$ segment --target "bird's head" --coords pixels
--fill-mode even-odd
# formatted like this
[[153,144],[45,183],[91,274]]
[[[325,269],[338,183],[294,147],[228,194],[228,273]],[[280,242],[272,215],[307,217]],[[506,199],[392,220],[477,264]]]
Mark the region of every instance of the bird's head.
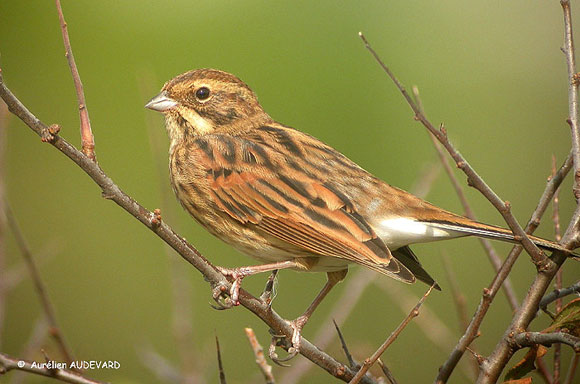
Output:
[[161,112],[165,115],[167,129],[171,140],[214,133],[228,133],[232,134],[251,129],[264,124],[271,119],[261,107],[255,94],[248,86],[237,77],[226,72],[213,69],[197,69],[179,75],[166,83],[159,94],[150,100],[144,107]]

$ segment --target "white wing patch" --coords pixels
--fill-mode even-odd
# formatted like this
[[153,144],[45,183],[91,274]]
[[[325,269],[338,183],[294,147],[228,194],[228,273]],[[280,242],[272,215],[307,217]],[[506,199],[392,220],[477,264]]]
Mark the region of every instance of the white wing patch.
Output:
[[465,236],[464,234],[426,222],[421,222],[406,218],[401,217],[399,218],[385,219],[381,221],[378,226],[374,228],[377,234],[392,251],[406,245],[416,243],[428,242],[456,237]]

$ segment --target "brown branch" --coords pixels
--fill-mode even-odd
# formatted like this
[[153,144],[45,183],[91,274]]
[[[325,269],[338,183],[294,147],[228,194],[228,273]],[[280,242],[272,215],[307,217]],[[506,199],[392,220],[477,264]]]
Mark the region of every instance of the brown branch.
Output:
[[[460,288],[451,264],[447,255],[443,255],[442,259],[443,263],[443,268],[450,284],[451,292],[458,317],[461,333],[465,332],[469,326],[469,322],[465,297]],[[473,360],[473,370],[475,375],[477,375],[479,371],[479,364],[477,360]],[[475,354],[475,348],[472,344],[470,347]]]
[[264,377],[266,384],[275,384],[275,379],[272,373],[272,367],[267,362],[264,353],[263,348],[257,339],[253,329],[249,328],[245,328],[245,332],[254,353],[256,359],[256,363],[260,369]]
[[[429,304],[424,304],[421,308],[421,316],[415,319],[414,323],[427,339],[441,351],[441,354],[447,353],[454,345],[456,341],[456,333],[452,331],[450,327],[430,309]],[[377,286],[397,304],[402,312],[406,312],[409,307],[414,305],[420,299],[403,285],[391,279],[385,279],[377,281]],[[470,365],[468,368],[468,362],[464,362],[459,368],[466,381],[473,382],[476,377]]]
[[[6,280],[7,269],[5,241],[5,223],[2,217],[0,217],[0,348],[2,348],[3,337],[2,332],[4,328],[4,324],[6,309],[6,299],[8,291],[8,286]],[[2,102],[0,102],[0,212],[2,212],[5,199],[5,154],[7,133],[7,129],[9,113],[6,105]]]
[[18,247],[23,257],[40,301],[49,326],[49,334],[53,337],[59,348],[66,362],[71,364],[73,357],[57,322],[54,308],[49,298],[48,293],[27,242],[19,226],[9,205],[4,200],[4,212],[7,223],[14,235]]
[[571,133],[572,145],[574,153],[574,164],[575,172],[573,192],[577,200],[580,199],[580,131],[579,122],[578,99],[578,75],[576,71],[575,54],[572,23],[571,9],[569,0],[561,0],[560,2],[562,7],[564,19],[564,46],[562,49],[566,57],[567,70],[568,74],[568,104],[569,110],[568,123],[571,129]]
[[455,161],[457,166],[466,174],[467,178],[468,184],[481,192],[500,213],[513,233],[515,237],[523,246],[529,254],[539,270],[547,268],[552,264],[549,260],[527,236],[525,232],[511,213],[511,205],[508,201],[503,201],[485,182],[469,164],[465,158],[459,153],[451,143],[443,126],[438,129],[429,121],[421,111],[418,105],[408,93],[404,87],[380,58],[371,46],[363,34],[359,31],[359,35],[363,41],[366,47],[382,68],[395,84],[415,114],[415,119],[420,122],[429,132],[435,136]]
[[576,293],[576,294],[580,293],[580,280],[574,284],[566,288],[560,289],[556,289],[548,294],[544,296],[540,302],[539,307],[544,310],[546,310],[547,306],[552,302],[557,300],[563,297]]
[[[534,317],[542,298],[558,270],[566,259],[566,255],[556,251],[552,257],[553,265],[539,271],[529,290],[520,308],[515,314],[511,323],[492,353],[482,364],[482,369],[477,383],[496,383],[502,371],[514,352],[514,347],[510,340],[511,336],[527,328]],[[572,129],[572,149],[574,161],[575,178],[574,183],[574,192],[577,198],[577,205],[561,242],[568,249],[578,248],[579,242],[580,214],[579,186],[580,168],[580,135],[578,123],[578,77],[575,67],[574,49],[570,5],[569,1],[561,0],[564,17],[564,48],[568,69],[569,95],[569,123]]]
[[[438,383],[443,383],[448,380],[455,367],[469,346],[478,335],[479,328],[495,296],[499,290],[505,278],[510,272],[518,257],[522,250],[520,245],[513,247],[489,287],[484,289],[481,301],[467,329],[448,358],[440,369],[436,381]],[[540,219],[547,208],[554,194],[572,167],[572,153],[570,153],[566,160],[558,170],[554,176],[549,179],[541,196],[538,204],[526,226],[526,231],[532,233],[539,224]]]
[[[552,220],[554,224],[554,238],[557,243],[561,240],[561,232],[559,208],[559,195],[560,189],[558,188],[554,194],[552,206]],[[550,382],[554,384],[560,384],[561,368],[561,345],[557,343],[554,347],[553,368],[553,377]],[[555,289],[562,289],[562,281],[563,269],[559,269],[556,275]],[[556,157],[552,154],[552,177],[556,172]],[[562,309],[562,301],[560,297],[556,301],[556,314]]]
[[[455,175],[449,162],[448,158],[445,154],[441,144],[433,134],[428,131],[428,134],[437,153],[438,157],[446,172],[464,210],[465,216],[477,222],[477,218],[468,201],[462,186]],[[496,274],[501,266],[501,260],[491,243],[488,239],[482,238],[478,238],[496,272]],[[518,305],[516,294],[508,276],[504,282],[502,287],[512,310],[516,309]],[[424,114],[424,111],[417,86],[412,87],[415,100],[420,111]]]
[[[17,370],[24,371],[46,377],[58,379],[58,380],[69,383],[82,384],[105,384],[102,382],[87,378],[75,372],[69,370],[56,368],[46,368],[38,365],[39,363],[29,361],[21,359],[13,358],[0,352],[0,376],[1,376],[12,370]],[[57,364],[67,364],[65,363],[54,363]]]
[[403,330],[410,322],[411,320],[419,315],[419,310],[421,306],[433,289],[435,285],[432,285],[401,323],[391,334],[379,348],[370,357],[366,359],[360,369],[349,383],[350,384],[355,384],[360,382],[363,377],[370,368],[385,351],[396,339]]
[[[37,118],[13,95],[4,82],[0,72],[0,97],[8,104],[9,110],[41,137],[45,137],[49,143],[68,157],[84,171],[102,190],[102,196],[113,201],[143,224],[169,245],[182,257],[200,272],[213,289],[224,287],[229,291],[231,285],[223,275],[192,245],[172,230],[164,221],[153,223],[154,213],[148,210],[122,191],[103,171],[99,165],[58,135],[49,131],[49,127]],[[244,290],[240,290],[240,304],[253,313],[278,334],[284,334],[290,339],[294,331],[289,323],[281,317],[267,305]],[[355,374],[347,367],[316,347],[306,339],[302,338],[300,353],[307,358],[340,380],[349,381]]]
[[519,348],[528,347],[539,344],[549,347],[554,343],[565,344],[571,346],[575,353],[580,353],[580,338],[564,332],[553,332],[549,333],[535,332],[522,332],[513,336],[513,341],[515,344],[515,348]]
[[55,0],[60,23],[65,50],[65,54],[70,68],[74,84],[78,102],[80,119],[80,131],[82,147],[82,151],[87,157],[93,161],[96,161],[96,156],[94,151],[95,147],[94,137],[92,133],[83,87],[73,54],[68,33],[67,23],[65,21],[60,2],[60,0]]
[[[511,213],[509,203],[502,201],[470,166],[459,152],[450,143],[444,128],[436,129],[421,112],[419,107],[399,81],[377,55],[363,35],[359,34],[365,45],[379,64],[395,84],[415,114],[415,119],[421,122],[441,143],[455,161],[457,166],[467,175],[469,185],[478,189],[500,212],[515,236],[530,255],[537,268],[544,275],[550,275],[544,271],[555,271],[562,262],[561,255],[555,255],[555,263],[546,257],[527,237]],[[509,274],[522,249],[519,245],[514,247],[496,274],[489,288],[484,289],[482,300],[468,328],[447,360],[441,368],[435,382],[446,382],[465,351],[478,334],[479,328],[496,294]],[[570,169],[571,161],[567,160],[556,176],[549,181],[529,223],[526,227],[526,231],[531,232],[538,226],[540,217],[545,211],[556,189]],[[574,224],[580,217],[576,213],[572,221]],[[564,243],[571,248],[575,248],[573,243]]]
[[392,373],[388,367],[382,360],[380,357],[377,361],[377,362],[386,378],[390,384],[398,384]]

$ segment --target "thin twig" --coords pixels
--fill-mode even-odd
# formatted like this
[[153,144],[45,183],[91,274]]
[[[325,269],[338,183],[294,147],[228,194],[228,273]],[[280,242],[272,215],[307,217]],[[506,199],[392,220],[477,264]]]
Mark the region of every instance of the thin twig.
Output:
[[[6,300],[8,289],[6,281],[7,265],[5,242],[5,223],[2,217],[0,217],[0,349],[2,348],[3,334],[6,305]],[[4,210],[3,206],[5,199],[5,153],[9,112],[5,103],[0,101],[0,213]]]
[[225,373],[221,356],[221,352],[220,347],[218,336],[216,334],[215,338],[217,354],[218,367],[220,384],[227,384]]
[[[460,288],[451,264],[447,255],[443,255],[442,258],[443,264],[443,268],[450,284],[451,292],[458,316],[461,334],[467,330],[469,323],[465,296],[463,294]],[[479,371],[479,364],[477,360],[473,359],[472,367],[475,375],[477,375]],[[477,353],[472,342],[470,348],[474,353]]]
[[[122,191],[103,171],[98,165],[64,139],[56,134],[49,131],[49,127],[33,115],[12,93],[5,84],[0,69],[0,96],[8,106],[10,111],[41,137],[48,137],[46,141],[72,160],[77,165],[102,189],[102,196],[113,201],[148,228],[169,245],[185,260],[197,269],[212,288],[223,287],[228,291],[232,286],[225,277],[192,245],[176,233],[163,221],[153,224],[154,213],[148,210]],[[252,312],[278,334],[283,334],[291,339],[293,330],[290,324],[269,307],[241,288],[240,293],[240,304]],[[316,347],[306,339],[302,337],[300,353],[320,367],[339,379],[348,382],[355,374],[347,367]]]
[[[527,328],[534,317],[540,302],[556,273],[566,259],[566,256],[559,252],[555,252],[552,257],[554,265],[539,271],[529,289],[519,310],[515,313],[511,323],[492,353],[482,364],[478,383],[495,383],[514,352],[514,347],[510,340],[511,336]],[[571,11],[569,1],[561,0],[564,17],[564,51],[566,58],[568,70],[569,99],[569,123],[572,130],[572,149],[574,161],[574,192],[577,197],[577,205],[561,242],[568,249],[578,248],[580,236],[580,199],[579,179],[580,175],[580,134],[578,122],[578,77],[575,66],[575,56],[573,40]]]
[[[558,188],[554,194],[552,206],[552,220],[554,224],[554,239],[558,243],[561,239],[560,216],[559,211],[559,196],[560,188]],[[551,382],[553,384],[560,384],[561,368],[561,344],[557,344],[554,346],[553,369],[553,378]],[[562,289],[562,280],[563,270],[562,268],[557,271],[555,282],[555,289]],[[556,156],[552,154],[552,177],[556,172]],[[562,299],[558,298],[556,301],[556,313],[559,313],[562,307]]]
[[349,350],[345,340],[339,327],[335,320],[333,318],[333,322],[339,338],[341,345],[346,357],[350,367],[354,369],[358,369],[357,364],[353,358]]
[[[24,346],[21,350],[19,354],[23,359],[28,359],[35,355],[45,344],[48,337],[47,328],[48,330],[48,323],[45,315],[42,312],[35,322]],[[25,377],[29,376],[28,372],[20,371],[14,371],[12,375],[12,379],[10,384],[19,384],[25,382]]]
[[419,310],[421,306],[433,289],[435,285],[432,285],[401,323],[377,350],[371,357],[367,358],[357,373],[349,383],[350,384],[354,384],[359,383],[362,378],[370,368],[385,351],[396,339],[403,330],[410,322],[411,320],[419,315]]
[[[446,353],[452,348],[456,341],[456,333],[452,331],[448,324],[441,319],[430,307],[426,302],[421,308],[421,316],[414,320],[415,326],[423,333],[424,337],[440,350],[441,354]],[[406,313],[407,309],[416,304],[419,298],[403,285],[398,282],[391,279],[376,280],[376,284],[394,303],[398,305],[401,312]],[[476,376],[471,368],[470,362],[465,361],[459,366],[460,370],[466,381],[473,382]]]
[[442,126],[439,130],[430,122],[420,110],[418,105],[409,94],[404,87],[380,58],[371,46],[365,36],[359,31],[359,35],[369,51],[382,68],[395,84],[415,114],[415,119],[420,122],[438,139],[454,160],[456,164],[466,175],[468,179],[468,184],[481,192],[499,212],[503,217],[507,224],[514,234],[515,238],[519,241],[530,255],[533,261],[539,269],[547,268],[552,263],[527,236],[523,229],[511,213],[511,204],[503,200],[492,190],[469,164],[465,158],[456,150],[449,140],[446,130]]
[[566,296],[573,294],[580,294],[580,280],[574,284],[566,288],[556,289],[548,294],[544,296],[540,302],[539,307],[544,310],[546,310],[548,305],[554,301]]
[[516,345],[517,348],[528,347],[537,344],[541,344],[548,347],[556,343],[565,344],[571,346],[574,350],[575,353],[580,353],[580,338],[564,332],[552,332],[548,333],[536,332],[522,332],[513,336],[513,341]]
[[260,369],[264,377],[266,384],[275,384],[275,379],[272,372],[272,367],[267,362],[264,353],[263,348],[258,341],[253,329],[249,328],[245,328],[245,332],[254,353],[256,363]]
[[390,384],[396,384],[398,383],[394,377],[392,373],[388,367],[382,360],[381,358],[378,358],[377,362],[386,378]]
[[78,70],[76,65],[69,38],[67,24],[65,21],[60,2],[60,0],[55,0],[60,23],[65,50],[65,54],[70,68],[74,84],[78,102],[80,119],[80,131],[82,147],[82,151],[87,157],[93,161],[96,161],[95,151],[94,153],[95,146],[94,137],[92,133],[91,127],[82,84]]
[[574,154],[574,166],[575,172],[573,192],[578,201],[580,198],[580,167],[580,132],[579,121],[578,98],[578,74],[576,70],[574,41],[573,34],[571,6],[569,0],[561,0],[560,2],[562,7],[564,20],[564,46],[561,50],[565,53],[568,76],[568,109],[569,115],[567,121],[571,129],[571,137]]
[[[57,379],[64,382],[78,384],[105,384],[102,382],[87,378],[75,372],[69,370],[56,368],[44,368],[37,363],[26,360],[11,357],[0,352],[0,376],[1,376],[12,370],[17,370],[24,371],[46,377]],[[61,364],[67,365],[63,362]]]
[[57,322],[54,308],[50,300],[47,290],[41,277],[29,247],[9,205],[4,200],[4,212],[8,226],[14,235],[15,239],[24,259],[38,296],[40,300],[43,311],[47,319],[49,326],[49,332],[56,342],[66,362],[71,364],[73,357],[61,331]]
[[[462,186],[458,180],[440,143],[432,133],[428,132],[429,137],[436,150],[438,157],[446,172],[464,210],[465,216],[475,221],[478,220],[468,201]],[[490,241],[484,238],[478,238],[497,274],[501,264],[501,260]],[[511,283],[511,279],[507,277],[504,282],[502,287],[512,310],[517,309],[518,303],[515,291]],[[418,87],[413,85],[413,95],[421,113],[425,114],[420,96]]]
[[[437,384],[446,382],[466,350],[477,336],[482,322],[505,278],[510,272],[518,257],[522,250],[520,245],[513,247],[489,287],[484,289],[481,301],[467,329],[445,362],[440,369],[436,379]],[[539,225],[540,219],[548,207],[555,192],[571,169],[573,161],[572,152],[570,152],[568,156],[555,175],[549,179],[541,196],[538,204],[531,216],[526,227],[526,231],[530,233]]]
[[[502,202],[467,163],[463,157],[453,148],[448,139],[444,128],[437,130],[425,117],[420,111],[419,107],[409,95],[403,86],[381,60],[363,35],[359,33],[367,48],[392,80],[395,84],[415,113],[415,118],[421,122],[443,145],[455,160],[458,167],[464,171],[468,177],[468,184],[477,187],[492,203],[500,212],[516,236],[522,240],[522,244],[531,256],[538,269],[542,271],[555,268],[554,264],[541,254],[535,245],[531,243],[526,236],[522,236],[518,228],[519,226],[509,211],[509,204]],[[484,289],[482,300],[468,328],[447,360],[441,368],[435,382],[446,382],[465,351],[478,334],[479,328],[496,294],[509,274],[522,249],[519,245],[514,247],[500,268],[489,288]],[[541,216],[545,211],[555,191],[571,168],[572,162],[572,151],[564,164],[559,170],[556,176],[549,180],[542,196],[526,228],[526,232],[531,233],[539,224]],[[572,220],[573,224],[580,216],[575,215]]]
[[575,377],[577,367],[580,360],[580,354],[575,354],[574,356],[573,354],[571,361],[564,384],[572,384]]
[[[545,382],[547,384],[554,384],[553,379],[554,381],[554,379],[552,375],[549,371],[546,363],[545,362],[543,357],[538,357],[535,362],[537,367],[537,371],[538,373],[542,378]],[[559,345],[561,344],[557,344],[555,345]]]
[[159,353],[150,345],[147,345],[137,348],[137,354],[142,365],[153,374],[156,381],[160,383],[165,383],[169,384],[178,383],[184,383],[188,382],[185,380],[178,367]]

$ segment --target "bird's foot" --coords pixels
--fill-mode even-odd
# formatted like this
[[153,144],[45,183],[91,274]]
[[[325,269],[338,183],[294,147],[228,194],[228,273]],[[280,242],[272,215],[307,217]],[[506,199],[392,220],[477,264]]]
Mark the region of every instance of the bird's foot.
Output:
[[226,268],[220,267],[216,267],[225,277],[231,279],[232,283],[229,293],[232,305],[236,306],[240,305],[239,298],[239,292],[241,287],[241,283],[244,277],[248,276],[254,273],[250,267],[233,268],[233,269]]
[[224,310],[232,308],[234,305],[230,295],[226,286],[221,284],[215,286],[212,290],[212,295],[213,299],[218,305],[211,305],[213,309],[220,310]]
[[[293,330],[290,342],[285,335],[273,335],[269,350],[269,356],[273,362],[281,366],[289,366],[284,363],[292,359],[300,352],[301,334],[302,329],[308,320],[307,316],[301,316],[289,323]],[[279,346],[288,351],[288,357],[280,358],[276,352],[276,347]]]

